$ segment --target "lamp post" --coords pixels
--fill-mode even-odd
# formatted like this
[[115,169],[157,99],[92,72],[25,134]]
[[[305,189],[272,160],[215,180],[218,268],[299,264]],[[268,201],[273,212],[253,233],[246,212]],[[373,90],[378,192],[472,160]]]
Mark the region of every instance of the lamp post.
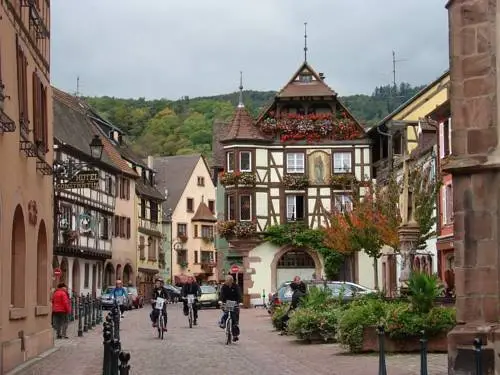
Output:
[[[58,243],[59,217],[62,213],[59,208],[59,195],[57,194],[57,190],[65,190],[65,188],[56,189],[57,184],[61,182],[69,182],[84,168],[90,168],[92,164],[101,160],[104,145],[101,139],[98,135],[95,135],[89,144],[90,152],[89,154],[90,158],[90,162],[75,162],[72,160],[55,160],[53,164],[53,182],[54,186],[53,207],[53,249],[56,250]],[[54,150],[56,153],[59,149],[59,145],[54,145]],[[71,226],[71,221],[67,219],[66,228],[67,225]],[[61,186],[65,186],[62,183]]]

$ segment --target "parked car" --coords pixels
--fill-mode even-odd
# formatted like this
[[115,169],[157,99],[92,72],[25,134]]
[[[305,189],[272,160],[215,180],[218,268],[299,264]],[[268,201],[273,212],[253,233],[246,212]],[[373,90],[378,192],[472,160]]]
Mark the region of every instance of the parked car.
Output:
[[201,289],[201,296],[199,300],[200,307],[213,307],[217,308],[219,307],[218,300],[218,293],[215,287],[208,285],[204,285],[200,287]]
[[176,287],[169,284],[165,284],[164,286],[167,291],[168,296],[169,298],[169,302],[175,303],[179,302],[181,295],[181,291],[177,288]]
[[144,296],[140,295],[136,287],[130,286],[128,287],[126,287],[126,288],[128,292],[129,298],[131,301],[131,306],[137,309],[143,307],[144,303]]
[[[113,292],[115,288],[116,287],[107,287],[101,295],[101,305],[104,310],[113,308],[114,302]],[[127,309],[130,310],[132,307],[132,299],[129,294],[125,303]]]

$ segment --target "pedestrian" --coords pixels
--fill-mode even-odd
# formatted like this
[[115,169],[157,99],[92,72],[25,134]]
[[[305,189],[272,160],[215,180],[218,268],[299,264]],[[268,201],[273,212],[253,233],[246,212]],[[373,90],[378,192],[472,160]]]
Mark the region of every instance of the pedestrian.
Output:
[[283,330],[282,328],[281,334],[285,334],[288,324],[290,318],[290,314],[299,307],[302,299],[307,293],[307,289],[305,284],[299,276],[295,276],[290,286],[293,292],[292,297],[292,301],[287,313],[283,316],[282,320],[282,324]]
[[66,285],[63,283],[57,284],[57,288],[52,297],[52,307],[54,326],[56,330],[56,338],[59,339],[63,338],[67,339],[68,316],[71,311],[71,303],[68,294]]

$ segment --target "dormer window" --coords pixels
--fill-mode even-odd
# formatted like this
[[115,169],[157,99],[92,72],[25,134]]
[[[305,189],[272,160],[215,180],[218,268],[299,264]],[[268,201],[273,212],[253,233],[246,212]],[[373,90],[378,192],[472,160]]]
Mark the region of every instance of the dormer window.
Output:
[[155,183],[155,177],[154,173],[151,172],[149,173],[150,177],[150,185],[154,187]]
[[304,83],[308,83],[312,82],[312,74],[308,72],[304,72],[299,75],[299,82]]

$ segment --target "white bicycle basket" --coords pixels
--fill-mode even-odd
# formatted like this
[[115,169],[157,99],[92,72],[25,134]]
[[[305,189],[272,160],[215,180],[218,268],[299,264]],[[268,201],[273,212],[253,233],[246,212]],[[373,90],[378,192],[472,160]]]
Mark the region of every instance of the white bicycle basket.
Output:
[[158,297],[156,298],[155,309],[162,310],[165,303],[165,299]]
[[188,297],[187,298],[188,304],[193,304],[195,300],[195,296],[191,294],[186,296]]
[[236,301],[233,301],[227,300],[225,304],[225,310],[228,311],[234,311],[234,310],[238,304]]

